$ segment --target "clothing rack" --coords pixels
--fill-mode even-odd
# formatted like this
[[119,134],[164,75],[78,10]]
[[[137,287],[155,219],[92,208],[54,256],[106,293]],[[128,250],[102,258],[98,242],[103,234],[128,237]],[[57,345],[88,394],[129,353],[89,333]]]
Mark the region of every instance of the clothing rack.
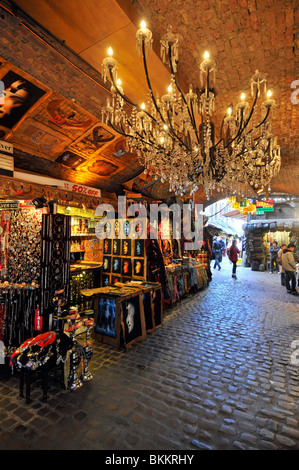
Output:
[[27,339],[34,336],[35,332],[34,327],[34,315],[39,303],[39,288],[34,286],[4,283],[6,284],[0,286],[0,339],[4,344],[4,353],[5,357],[9,357],[16,348]]

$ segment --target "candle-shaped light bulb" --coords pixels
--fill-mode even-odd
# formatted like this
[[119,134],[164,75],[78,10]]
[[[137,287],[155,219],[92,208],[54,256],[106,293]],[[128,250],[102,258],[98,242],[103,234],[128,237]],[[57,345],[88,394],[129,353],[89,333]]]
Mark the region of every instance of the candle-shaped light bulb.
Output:
[[227,111],[227,114],[230,115],[232,114],[232,110],[230,106]]
[[118,78],[116,82],[119,87],[121,84],[121,79]]
[[145,107],[145,103],[142,103],[141,105],[141,109],[143,109],[144,111]]
[[113,55],[113,51],[112,47],[109,47],[108,50],[108,54],[111,58]]
[[245,93],[242,93],[241,95],[241,99],[242,101],[245,100]]
[[208,51],[205,51],[204,54],[204,59],[209,59],[210,56]]
[[273,95],[272,94],[271,90],[268,90],[267,93],[267,98],[269,98]]
[[172,93],[172,85],[169,85],[168,90],[169,93]]
[[141,29],[145,29],[146,27],[146,22],[143,20],[142,20],[140,25],[141,27]]

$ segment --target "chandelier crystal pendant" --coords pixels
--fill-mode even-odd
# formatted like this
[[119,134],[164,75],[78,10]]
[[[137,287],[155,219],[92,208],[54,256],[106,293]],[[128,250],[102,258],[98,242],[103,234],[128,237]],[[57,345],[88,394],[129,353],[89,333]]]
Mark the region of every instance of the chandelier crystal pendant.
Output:
[[[206,50],[200,66],[201,91],[194,92],[191,84],[188,93],[184,94],[179,85],[176,76],[178,60],[178,38],[169,26],[166,34],[160,40],[162,61],[170,67],[171,77],[167,92],[160,97],[154,95],[149,76],[146,58],[147,53],[152,47],[152,33],[143,21],[136,35],[136,47],[142,57],[148,88],[147,104],[137,105],[126,97],[117,75],[118,67],[111,48],[109,48],[109,55],[102,64],[104,82],[109,78],[111,82],[111,97],[102,111],[102,121],[126,138],[127,151],[136,152],[146,174],[169,184],[169,191],[178,195],[193,194],[201,185],[209,198],[210,193],[214,190],[233,193],[237,186],[249,184],[252,188],[269,187],[272,177],[280,171],[280,150],[276,138],[272,133],[272,122],[275,110],[275,102],[266,86],[266,75],[256,71],[251,80],[251,94],[254,100],[250,107],[243,92],[240,101],[235,107],[230,106],[224,116],[220,131],[219,140],[215,144],[215,129],[211,118],[215,108],[215,90],[211,85],[215,85],[216,65]],[[262,87],[267,97],[258,110],[257,102],[261,92]],[[129,105],[130,115],[128,113],[125,105]]]

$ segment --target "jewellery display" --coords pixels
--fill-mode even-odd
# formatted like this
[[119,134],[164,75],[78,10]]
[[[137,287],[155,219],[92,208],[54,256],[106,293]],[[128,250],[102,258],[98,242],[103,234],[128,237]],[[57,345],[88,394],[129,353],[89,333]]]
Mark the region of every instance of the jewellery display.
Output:
[[0,340],[3,341],[5,350],[5,356],[7,357],[23,342],[34,335],[34,317],[33,313],[38,306],[39,298],[39,291],[37,285],[15,284],[5,282],[0,285]]
[[45,329],[52,329],[53,312],[57,305],[57,299],[55,292],[62,289],[64,292],[64,298],[67,305],[69,301],[70,269],[70,249],[71,217],[60,214],[43,214],[42,223],[42,245],[41,268],[40,286],[41,298],[40,304],[41,314],[44,318],[44,323]]
[[8,253],[8,262],[7,277],[11,283],[23,283],[39,282],[40,278],[41,241],[41,233],[42,215],[40,211],[33,209],[24,209],[20,210],[11,211]]

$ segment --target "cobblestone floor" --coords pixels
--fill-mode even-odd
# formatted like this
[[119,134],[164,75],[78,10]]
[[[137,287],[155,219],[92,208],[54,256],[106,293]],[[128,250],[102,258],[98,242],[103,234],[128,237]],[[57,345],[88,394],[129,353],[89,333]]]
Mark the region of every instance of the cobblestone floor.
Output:
[[163,326],[127,351],[118,351],[109,346],[96,344],[91,366],[94,379],[75,392],[62,390],[53,380],[50,386],[48,403],[42,403],[40,389],[35,387],[32,392],[33,404],[27,405],[18,396],[18,379],[14,375],[0,382],[0,449],[24,449],[141,450],[166,450],[170,451],[207,449],[218,450],[258,449],[265,450],[299,450],[299,373],[293,341],[299,340],[299,298],[288,294],[281,285],[279,275],[252,271],[248,268],[238,267],[238,280],[231,279],[229,264],[224,260],[221,271],[213,271],[213,280],[210,286],[193,297],[183,301],[165,316]]

